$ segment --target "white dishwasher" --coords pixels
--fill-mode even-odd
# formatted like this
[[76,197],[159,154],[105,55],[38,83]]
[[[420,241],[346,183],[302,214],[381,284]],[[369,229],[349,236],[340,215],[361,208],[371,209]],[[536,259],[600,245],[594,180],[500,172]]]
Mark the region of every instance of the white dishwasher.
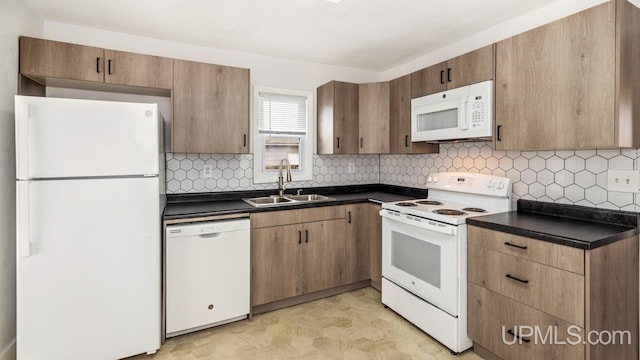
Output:
[[243,319],[250,313],[250,219],[234,219],[217,221],[168,226],[166,230],[166,295],[166,336],[170,337]]

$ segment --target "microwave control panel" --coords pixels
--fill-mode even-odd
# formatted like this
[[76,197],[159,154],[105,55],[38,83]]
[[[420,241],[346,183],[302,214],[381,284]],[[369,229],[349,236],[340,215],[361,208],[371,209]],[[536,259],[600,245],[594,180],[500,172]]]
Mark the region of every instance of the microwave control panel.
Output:
[[477,95],[472,97],[471,102],[471,127],[473,128],[480,127],[484,125],[485,117],[485,100],[483,95]]

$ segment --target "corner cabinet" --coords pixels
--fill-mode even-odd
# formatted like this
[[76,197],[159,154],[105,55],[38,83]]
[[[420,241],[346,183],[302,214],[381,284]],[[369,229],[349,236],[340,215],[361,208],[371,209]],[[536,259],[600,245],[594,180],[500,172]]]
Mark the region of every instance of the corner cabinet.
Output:
[[70,87],[87,87],[69,83],[67,81],[76,81],[145,88],[171,90],[173,83],[173,59],[105,49],[94,47],[48,40],[28,37],[20,37],[20,73],[45,86],[74,85]]
[[[636,236],[590,250],[585,250],[473,226],[468,226],[468,335],[474,342],[475,352],[486,358],[496,355],[503,359],[573,359],[577,360],[638,359],[638,240]],[[604,330],[629,331],[630,344],[618,342],[607,345],[571,344],[579,335],[586,341],[591,331],[600,332]],[[528,331],[534,326],[538,326],[539,336]],[[552,344],[551,338],[559,340]]]
[[359,143],[358,154],[382,154],[389,153],[389,100],[389,82],[376,82],[374,83],[359,84],[359,114],[358,118],[359,138]]
[[359,145],[359,128],[358,124],[359,112],[359,85],[357,84],[336,81],[332,81],[317,88],[317,148],[318,154],[357,154]]
[[537,150],[624,147],[640,147],[640,68],[636,65],[640,54],[640,10],[625,0],[616,0],[605,3],[497,43],[496,58],[495,148],[499,150]]
[[172,149],[173,153],[249,153],[249,69],[179,60],[174,60],[173,92]]
[[411,137],[411,75],[404,76],[390,81],[389,98],[389,153],[396,154],[405,153],[409,154],[414,153],[439,153],[439,145],[422,142],[412,142]]
[[493,79],[495,66],[494,57],[495,51],[494,44],[487,46],[415,72],[411,74],[411,98],[415,98],[432,94],[447,90]]

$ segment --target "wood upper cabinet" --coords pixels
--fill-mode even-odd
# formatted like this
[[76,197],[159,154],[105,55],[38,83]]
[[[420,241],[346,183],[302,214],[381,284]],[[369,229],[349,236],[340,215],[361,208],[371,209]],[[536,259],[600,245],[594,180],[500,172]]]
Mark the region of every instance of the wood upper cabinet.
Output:
[[404,76],[390,81],[389,96],[390,101],[389,106],[389,153],[437,153],[440,145],[421,142],[412,143],[411,138],[411,75]]
[[352,283],[369,279],[370,277],[370,254],[370,241],[372,229],[369,220],[369,209],[371,205],[368,203],[362,203],[358,204],[345,205],[346,216],[345,217],[345,271],[346,283]]
[[411,74],[411,98],[415,98],[447,90],[493,79],[495,71],[494,52],[494,44],[487,46],[415,72]]
[[172,89],[173,85],[173,60],[169,58],[111,50],[104,50],[105,65],[105,83],[123,85],[164,89]]
[[174,77],[172,135],[174,153],[249,153],[249,69],[178,60],[174,60]]
[[640,86],[640,70],[636,63],[640,57],[640,32],[637,25],[640,21],[640,10],[626,1],[619,0],[608,2],[497,43],[496,58],[495,148],[500,150],[601,148],[606,147],[640,147]]
[[20,73],[29,77],[42,78],[52,78],[98,82],[104,82],[104,49],[100,48],[40,39],[22,36],[20,39]]
[[76,80],[117,85],[133,86],[142,88],[171,90],[173,86],[173,59],[118,51],[28,37],[20,37],[20,73],[31,78],[44,85],[74,85],[68,82],[64,83],[59,82],[65,80]]
[[389,153],[389,82],[378,82],[374,83],[359,84],[359,118],[358,122],[359,134],[359,143],[358,154],[382,154]]
[[358,125],[359,99],[359,88],[358,84],[335,81],[331,81],[317,89],[317,127],[318,131],[317,140],[317,144],[318,154],[357,154],[359,145],[359,129]]

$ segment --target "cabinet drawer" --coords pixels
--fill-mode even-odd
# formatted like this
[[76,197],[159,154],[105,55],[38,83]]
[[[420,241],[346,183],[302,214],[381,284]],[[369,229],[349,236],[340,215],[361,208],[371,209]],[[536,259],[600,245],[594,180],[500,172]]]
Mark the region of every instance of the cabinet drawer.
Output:
[[468,231],[468,244],[494,250],[500,252],[569,271],[579,274],[584,275],[584,251],[579,249],[547,242],[535,239],[514,235],[498,231],[481,228],[473,226],[469,226]]
[[292,224],[329,220],[341,218],[345,218],[345,207],[343,206],[329,206],[314,208],[299,209],[278,211],[273,211],[251,214],[251,228],[259,228]]
[[514,256],[500,253],[492,250],[470,245],[468,251],[469,256],[468,265],[469,272],[468,277],[469,281],[479,285],[574,324],[584,327],[584,277],[580,275],[534,262]]
[[[558,359],[567,360],[584,359],[585,346],[581,345],[559,345],[549,344],[552,338],[557,338],[558,342],[578,340],[574,335],[584,333],[583,329],[484,288],[469,282],[468,293],[468,309],[469,313],[468,332],[471,339],[505,360],[521,360]],[[516,342],[511,345],[506,344],[514,341],[514,337],[506,332],[515,329],[515,334],[524,334],[526,329],[519,328],[522,326],[533,327],[537,326],[542,337],[537,337],[537,345],[535,336],[527,337],[529,342]],[[547,336],[546,341],[542,341],[543,336]],[[548,334],[549,328],[553,333]]]

